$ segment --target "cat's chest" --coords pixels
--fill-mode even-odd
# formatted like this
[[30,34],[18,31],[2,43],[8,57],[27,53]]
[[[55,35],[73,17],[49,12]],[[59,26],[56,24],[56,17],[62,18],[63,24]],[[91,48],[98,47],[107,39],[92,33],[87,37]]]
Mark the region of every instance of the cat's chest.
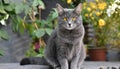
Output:
[[67,58],[70,62],[71,61],[73,57],[77,55],[79,51],[80,48],[78,47],[80,47],[79,43],[68,43],[60,40],[60,42],[59,40],[56,44],[58,53],[57,53],[59,56]]
[[58,35],[61,37],[69,39],[72,38],[70,39],[74,38],[75,39],[82,36],[84,32],[83,33],[83,28],[78,28],[80,29],[75,30],[77,29],[69,30],[64,30],[66,29],[59,30]]
[[69,61],[70,60],[74,57],[72,56],[75,56],[76,52],[75,54],[76,50],[76,47],[72,44],[67,44],[66,51],[66,57]]
[[61,32],[58,34],[58,40],[64,42],[71,43],[75,43],[78,39],[79,41],[79,38],[83,35],[79,32],[63,32],[65,33]]

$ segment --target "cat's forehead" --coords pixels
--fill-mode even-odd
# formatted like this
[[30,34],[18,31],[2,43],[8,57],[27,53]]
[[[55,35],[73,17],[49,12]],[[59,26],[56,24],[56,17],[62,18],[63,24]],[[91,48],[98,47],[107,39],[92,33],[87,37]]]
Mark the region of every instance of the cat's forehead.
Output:
[[73,13],[73,9],[69,9],[65,8],[64,11],[65,12],[68,14],[69,14]]
[[75,9],[72,9],[64,8],[64,11],[67,12],[71,12]]
[[74,9],[70,9],[64,8],[64,12],[65,12],[63,15],[63,16],[68,17],[74,16],[75,15],[73,11],[74,11]]

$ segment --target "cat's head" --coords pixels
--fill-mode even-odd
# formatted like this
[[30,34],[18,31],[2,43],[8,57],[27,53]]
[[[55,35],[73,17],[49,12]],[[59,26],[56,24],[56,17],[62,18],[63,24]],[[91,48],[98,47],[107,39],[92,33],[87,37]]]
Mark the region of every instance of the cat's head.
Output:
[[58,4],[55,6],[57,6],[57,10],[59,15],[58,18],[58,26],[61,28],[69,30],[72,30],[78,27],[82,24],[82,16],[81,18],[80,14],[82,10],[82,4],[80,4],[74,9],[68,9],[64,8]]

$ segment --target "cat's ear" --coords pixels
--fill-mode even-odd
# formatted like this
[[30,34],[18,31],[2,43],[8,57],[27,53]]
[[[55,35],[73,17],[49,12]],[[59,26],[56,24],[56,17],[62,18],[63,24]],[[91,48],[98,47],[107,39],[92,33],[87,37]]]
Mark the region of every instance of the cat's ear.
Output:
[[59,14],[60,16],[64,11],[64,9],[60,4],[56,4],[56,7]]
[[74,10],[75,13],[79,15],[81,13],[82,9],[82,3],[80,3]]

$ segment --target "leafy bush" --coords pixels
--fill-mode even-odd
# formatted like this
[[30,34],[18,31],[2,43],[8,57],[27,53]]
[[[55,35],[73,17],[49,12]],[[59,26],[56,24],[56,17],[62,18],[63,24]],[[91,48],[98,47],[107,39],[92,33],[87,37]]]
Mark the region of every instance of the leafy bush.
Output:
[[[41,47],[40,49],[42,49],[43,44],[44,46],[46,45],[43,39],[42,39],[45,34],[46,34],[50,35],[55,26],[57,22],[56,23],[56,18],[58,15],[56,9],[53,8],[53,9],[50,13],[48,17],[45,19],[41,19],[41,11],[45,9],[45,6],[42,0],[33,0],[29,2],[30,1],[24,0],[18,3],[15,3],[11,1],[7,0],[1,0],[0,3],[0,15],[3,15],[1,16],[0,17],[0,23],[3,25],[8,25],[5,22],[5,20],[7,20],[9,16],[10,20],[12,20],[12,28],[13,32],[14,32],[18,33],[22,35],[23,33],[27,31],[33,40],[34,43],[36,38],[39,40],[39,43]],[[1,29],[0,30],[0,38],[7,39],[8,39],[8,37],[7,32]],[[32,42],[31,44],[32,48],[31,48],[32,50],[33,46],[35,46]]]

